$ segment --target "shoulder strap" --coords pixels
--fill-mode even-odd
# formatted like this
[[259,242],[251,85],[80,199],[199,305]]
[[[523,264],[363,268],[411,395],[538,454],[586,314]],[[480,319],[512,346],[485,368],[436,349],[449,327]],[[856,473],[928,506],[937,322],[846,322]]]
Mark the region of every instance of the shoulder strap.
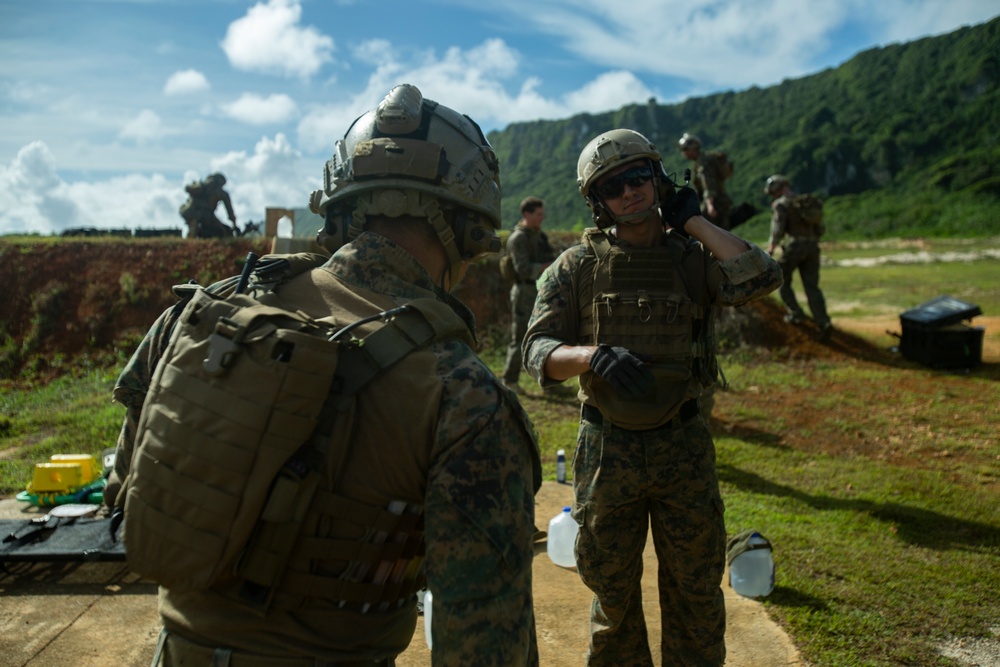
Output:
[[363,338],[359,344],[345,348],[338,364],[334,391],[344,397],[356,395],[366,384],[401,360],[412,351],[438,340],[460,339],[471,345],[471,334],[465,324],[448,305],[433,298],[418,298],[398,307],[358,321],[338,332],[334,336],[344,336],[354,327],[375,319],[383,319],[385,324]]

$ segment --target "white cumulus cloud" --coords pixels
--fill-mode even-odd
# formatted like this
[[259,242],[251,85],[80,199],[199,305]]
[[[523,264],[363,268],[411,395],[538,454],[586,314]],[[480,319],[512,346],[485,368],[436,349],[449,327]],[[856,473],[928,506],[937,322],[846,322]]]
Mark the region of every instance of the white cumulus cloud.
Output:
[[164,128],[160,116],[151,110],[147,109],[143,109],[139,114],[125,125],[121,131],[119,136],[124,139],[130,139],[135,141],[140,144],[150,142],[160,138],[164,133]]
[[305,27],[299,26],[302,10],[299,0],[269,0],[265,3],[258,3],[251,7],[244,16],[230,24],[221,45],[233,67],[247,71],[255,71],[292,77],[310,78],[326,63],[331,62],[334,41],[311,26]]
[[224,113],[232,118],[248,124],[261,125],[285,122],[293,117],[297,112],[297,105],[289,96],[282,94],[275,94],[265,97],[252,93],[244,93],[236,101],[222,106]]
[[191,69],[174,72],[168,79],[164,87],[164,94],[168,96],[183,95],[207,91],[210,89],[210,85],[204,74],[199,71]]
[[[384,42],[377,40],[361,45],[356,51],[377,65],[366,81],[364,90],[335,104],[309,109],[298,125],[298,141],[300,146],[321,146],[329,151],[354,119],[377,104],[392,87],[403,82],[418,86],[424,96],[470,116],[484,127],[502,127],[512,122],[542,118],[557,119],[583,112],[596,112],[614,109],[631,103],[644,102],[654,95],[642,81],[628,71],[609,71],[576,89],[560,96],[545,97],[540,91],[543,83],[538,77],[521,78],[522,55],[500,39],[490,39],[470,49],[450,48],[440,55],[432,51],[409,55],[397,52]],[[515,85],[513,94],[507,90]]]
[[[175,180],[158,173],[145,174],[135,173],[98,180],[65,180],[59,175],[55,156],[44,142],[36,141],[24,146],[7,166],[0,165],[0,228],[6,233],[27,233],[50,234],[77,227],[112,228],[185,228],[178,209],[186,197],[183,187],[185,183],[215,171],[222,171],[227,177],[226,189],[230,192],[239,224],[262,220],[267,207],[293,208],[306,206],[310,191],[321,187],[322,164],[314,160],[305,160],[281,133],[272,138],[261,137],[252,153],[232,152],[212,160],[199,171],[191,170]],[[219,214],[226,217],[220,205]]]

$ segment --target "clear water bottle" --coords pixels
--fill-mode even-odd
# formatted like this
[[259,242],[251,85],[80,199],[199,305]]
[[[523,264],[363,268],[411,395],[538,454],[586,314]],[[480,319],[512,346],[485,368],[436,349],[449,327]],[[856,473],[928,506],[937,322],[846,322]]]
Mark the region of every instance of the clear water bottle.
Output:
[[564,507],[562,511],[550,520],[548,528],[547,545],[547,553],[551,561],[559,566],[573,569],[576,565],[574,549],[579,527],[575,520],[571,516],[571,507]]
[[565,450],[559,449],[557,452],[557,466],[556,470],[557,480],[558,483],[566,483],[567,479],[566,461]]
[[424,629],[424,634],[428,649],[432,649],[432,629],[431,631],[433,598],[430,589],[427,589],[424,595],[423,607]]
[[766,546],[768,542],[761,537],[754,535],[747,541],[751,548],[735,557],[730,564],[730,584],[734,591],[743,596],[754,598],[768,595],[774,588],[774,566],[771,549]]

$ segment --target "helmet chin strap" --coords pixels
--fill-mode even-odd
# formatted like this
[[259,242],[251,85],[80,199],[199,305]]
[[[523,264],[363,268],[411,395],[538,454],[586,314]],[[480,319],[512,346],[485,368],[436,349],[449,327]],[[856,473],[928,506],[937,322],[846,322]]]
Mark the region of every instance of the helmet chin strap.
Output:
[[615,224],[627,225],[638,224],[644,222],[649,218],[655,215],[658,215],[661,204],[658,191],[654,188],[655,195],[654,200],[651,206],[644,210],[621,216],[617,216],[609,212],[609,214]]
[[645,210],[621,216],[611,216],[615,224],[628,225],[638,224],[658,214],[659,210],[659,202],[657,201],[650,207]]

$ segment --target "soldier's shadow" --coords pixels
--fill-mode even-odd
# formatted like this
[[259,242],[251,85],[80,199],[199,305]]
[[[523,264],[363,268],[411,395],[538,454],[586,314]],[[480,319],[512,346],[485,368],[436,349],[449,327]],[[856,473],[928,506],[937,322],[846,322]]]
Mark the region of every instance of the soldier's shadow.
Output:
[[790,486],[769,480],[755,473],[721,462],[717,467],[720,481],[750,492],[792,499],[820,511],[848,511],[864,513],[889,525],[900,538],[914,545],[937,550],[981,550],[1000,547],[1000,527],[984,523],[957,518],[922,508],[898,503],[873,501],[862,498],[841,498],[820,494],[810,494]]

